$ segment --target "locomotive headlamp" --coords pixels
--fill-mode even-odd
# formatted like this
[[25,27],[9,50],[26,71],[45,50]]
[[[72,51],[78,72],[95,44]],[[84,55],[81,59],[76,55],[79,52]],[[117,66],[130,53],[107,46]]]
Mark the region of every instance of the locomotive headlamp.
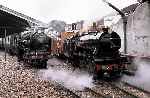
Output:
[[102,29],[103,32],[107,32],[108,34],[109,27],[105,26],[103,26]]
[[110,28],[108,26],[104,26],[103,28],[102,26],[102,30],[105,30]]

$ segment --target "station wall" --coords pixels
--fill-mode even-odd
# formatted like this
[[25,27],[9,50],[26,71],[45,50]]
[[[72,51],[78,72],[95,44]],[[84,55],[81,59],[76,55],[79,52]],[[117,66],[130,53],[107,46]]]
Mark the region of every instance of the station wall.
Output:
[[[149,52],[150,48],[150,4],[147,0],[147,2],[145,2],[139,5],[134,12],[134,13],[129,16],[127,22],[127,53],[132,55],[139,56],[150,56],[150,50]],[[118,23],[112,26],[112,29],[117,32],[121,36],[122,42],[122,48],[120,49],[122,52],[124,47],[123,42],[124,44],[123,39],[124,39],[123,32],[123,23],[121,18]]]

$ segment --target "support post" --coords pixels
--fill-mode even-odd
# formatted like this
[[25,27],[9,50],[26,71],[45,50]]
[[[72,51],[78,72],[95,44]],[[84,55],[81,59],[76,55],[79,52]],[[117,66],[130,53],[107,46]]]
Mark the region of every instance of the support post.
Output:
[[105,0],[102,1],[108,4],[108,5],[118,12],[121,16],[123,20],[123,25],[124,39],[124,53],[127,54],[127,33],[126,35],[127,31],[127,18],[125,14],[120,10],[116,7],[107,1]]
[[123,25],[124,37],[124,53],[127,54],[127,17],[125,16],[121,18],[123,19]]
[[7,31],[5,27],[5,46],[4,44],[5,48],[5,62],[6,60],[6,37]]

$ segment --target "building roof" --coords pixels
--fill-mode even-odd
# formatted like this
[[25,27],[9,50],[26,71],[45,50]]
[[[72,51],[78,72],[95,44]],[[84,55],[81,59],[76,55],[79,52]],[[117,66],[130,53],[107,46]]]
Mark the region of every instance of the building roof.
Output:
[[121,10],[123,13],[126,13],[126,15],[132,14],[135,10],[139,4],[137,3],[131,5],[127,7],[126,7]]
[[7,35],[9,35],[14,33],[18,33],[24,31],[26,27],[30,27],[29,23],[25,20],[16,16],[13,15],[7,12],[0,10],[0,37],[4,37],[5,35],[5,29],[7,33]]
[[2,5],[0,5],[0,10],[3,11],[7,12],[8,13],[23,19],[26,20],[31,24],[37,25],[40,26],[45,26],[46,24],[41,21],[35,19],[31,17],[24,14],[20,13],[16,11],[6,7]]
[[45,26],[44,23],[35,19],[23,14],[8,8],[2,5],[0,5],[0,37],[4,37],[5,33],[5,29],[7,34],[7,35],[11,35],[9,34],[24,32],[22,31],[26,30],[26,28],[31,26],[33,25],[42,26],[40,27],[44,26],[43,27]]

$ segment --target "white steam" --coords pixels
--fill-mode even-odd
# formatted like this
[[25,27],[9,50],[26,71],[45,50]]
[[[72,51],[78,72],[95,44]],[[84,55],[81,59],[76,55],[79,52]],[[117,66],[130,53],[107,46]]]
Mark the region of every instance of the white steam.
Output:
[[70,89],[79,90],[83,90],[85,86],[86,87],[92,87],[93,85],[92,83],[93,79],[92,81],[92,76],[89,76],[88,74],[77,71],[72,72],[72,71],[67,70],[63,69],[59,69],[53,68],[50,67],[48,70],[44,70],[40,71],[41,78],[48,80],[56,81],[57,82]]
[[137,67],[137,71],[135,72],[135,76],[132,77],[126,76],[123,77],[123,81],[127,81],[129,83],[142,88],[146,90],[150,91],[150,62],[144,61],[145,60],[136,59],[136,61],[134,62]]

